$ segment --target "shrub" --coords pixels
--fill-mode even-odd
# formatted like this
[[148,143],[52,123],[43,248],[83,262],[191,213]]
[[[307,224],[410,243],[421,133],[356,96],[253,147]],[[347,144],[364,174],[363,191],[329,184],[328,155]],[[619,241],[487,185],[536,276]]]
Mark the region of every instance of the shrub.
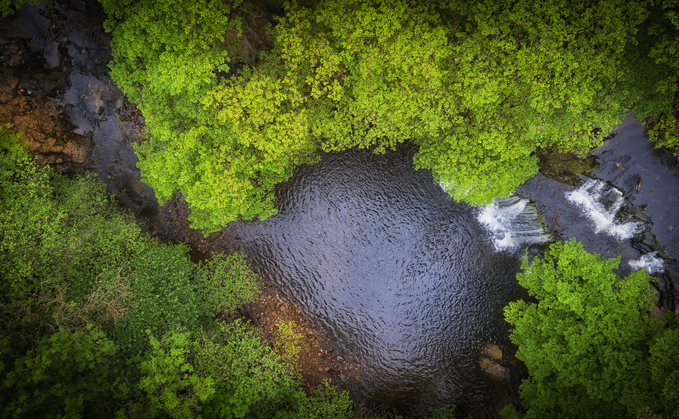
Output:
[[[669,347],[678,334],[670,330],[663,332],[662,322],[648,316],[656,296],[649,286],[650,276],[643,270],[635,272],[622,280],[612,270],[617,268],[620,259],[601,260],[598,255],[588,253],[578,241],[572,240],[551,245],[543,260],[523,261],[524,272],[517,275],[518,280],[538,302],[533,304],[522,301],[510,303],[505,309],[506,320],[512,325],[511,340],[518,345],[517,357],[525,363],[531,376],[520,385],[527,418],[580,418],[633,417],[640,408],[649,407],[658,413],[671,414],[679,408],[676,392],[665,380],[678,374],[677,363],[672,358],[677,350]],[[645,348],[651,344],[650,357]],[[509,417],[517,413],[503,412]]]

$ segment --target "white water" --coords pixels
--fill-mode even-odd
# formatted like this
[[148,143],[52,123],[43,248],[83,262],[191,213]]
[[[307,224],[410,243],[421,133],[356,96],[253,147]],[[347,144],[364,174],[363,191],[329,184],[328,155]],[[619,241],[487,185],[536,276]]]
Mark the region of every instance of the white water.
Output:
[[516,249],[520,246],[548,241],[550,237],[541,222],[540,217],[536,209],[530,205],[527,199],[512,196],[498,200],[494,200],[492,204],[481,207],[476,219],[483,225],[490,234],[496,251]]
[[616,220],[616,216],[624,203],[623,195],[621,191],[613,187],[609,187],[604,181],[591,179],[580,187],[571,192],[566,194],[567,199],[576,204],[594,223],[596,233],[604,232],[620,240],[624,240],[630,238],[640,231],[642,226],[641,222],[636,222],[632,221],[624,222]]
[[657,257],[657,252],[652,252],[647,254],[643,255],[637,260],[629,260],[628,265],[634,270],[638,270],[644,268],[646,269],[647,273],[651,274],[663,271],[664,267],[664,263],[663,260]]

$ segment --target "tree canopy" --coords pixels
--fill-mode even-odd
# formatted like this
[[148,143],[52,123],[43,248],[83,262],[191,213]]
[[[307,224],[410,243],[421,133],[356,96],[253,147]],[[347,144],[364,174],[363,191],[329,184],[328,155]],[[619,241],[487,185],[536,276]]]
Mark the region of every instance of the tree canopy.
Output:
[[105,185],[92,176],[68,178],[36,165],[6,127],[0,127],[0,330],[0,418],[69,417],[135,417],[294,418],[298,417],[347,419],[352,416],[352,404],[347,394],[330,385],[308,394],[302,390],[300,378],[260,336],[254,328],[239,319],[225,324],[217,315],[232,313],[245,302],[253,302],[258,294],[258,280],[242,254],[217,255],[207,262],[191,263],[186,245],[164,245],[145,235],[130,215],[121,212],[105,191]]
[[[273,48],[260,52],[259,61],[227,70],[230,60],[239,60],[232,50],[248,12],[241,2],[138,2],[103,0],[113,35],[112,76],[145,114],[150,137],[137,148],[143,175],[163,202],[179,190],[190,204],[192,226],[213,232],[235,218],[265,218],[276,213],[273,196],[275,185],[290,178],[296,166],[316,162],[320,152],[362,147],[381,153],[407,140],[419,146],[413,160],[417,167],[431,170],[436,180],[451,186],[451,195],[477,205],[508,194],[537,171],[536,149],[540,147],[583,153],[597,145],[631,108],[641,116],[670,112],[676,86],[674,38],[664,32],[676,24],[676,4],[669,0],[656,7],[643,0],[543,1],[418,2],[405,0],[321,0],[314,6],[286,3],[285,13],[269,31]],[[672,121],[669,116],[657,125],[659,131]],[[658,6],[666,13],[662,19],[655,18]],[[647,78],[649,65],[657,77]]]
[[[679,396],[675,380],[679,372],[679,346],[675,344],[679,338],[679,330],[664,329],[661,320],[648,317],[656,295],[648,286],[651,279],[645,270],[636,271],[622,280],[613,271],[619,264],[620,258],[605,260],[584,250],[581,243],[572,239],[567,242],[553,244],[543,259],[523,260],[523,272],[517,275],[519,282],[538,303],[512,302],[505,308],[505,317],[513,327],[510,338],[519,347],[516,356],[526,364],[530,377],[521,384],[521,394],[527,418],[594,418],[675,417],[679,412]],[[504,413],[511,418],[509,410]]]

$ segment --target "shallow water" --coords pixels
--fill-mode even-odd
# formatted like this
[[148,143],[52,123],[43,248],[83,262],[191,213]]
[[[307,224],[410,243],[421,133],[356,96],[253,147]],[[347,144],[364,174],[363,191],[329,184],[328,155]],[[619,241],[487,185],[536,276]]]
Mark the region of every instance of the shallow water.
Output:
[[453,200],[433,180],[429,171],[416,171],[412,164],[412,155],[404,151],[378,156],[366,151],[352,151],[326,155],[320,164],[300,169],[277,193],[279,215],[263,222],[242,223],[239,230],[244,250],[261,270],[265,278],[275,284],[288,299],[301,307],[316,328],[322,342],[353,363],[358,370],[357,377],[346,377],[347,384],[357,398],[400,408],[403,413],[418,416],[432,407],[453,403],[478,418],[485,417],[493,404],[492,381],[477,365],[482,341],[498,344],[505,350],[509,347],[502,309],[508,302],[524,294],[514,279],[520,264],[519,252],[496,250],[492,236],[477,220],[479,210]]

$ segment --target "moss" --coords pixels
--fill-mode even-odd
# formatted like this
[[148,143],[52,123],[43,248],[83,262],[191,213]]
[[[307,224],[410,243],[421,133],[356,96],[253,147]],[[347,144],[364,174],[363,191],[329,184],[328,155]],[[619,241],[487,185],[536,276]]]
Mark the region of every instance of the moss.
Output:
[[539,160],[538,164],[540,172],[544,175],[560,182],[574,185],[574,181],[580,174],[589,175],[593,171],[599,167],[596,156],[587,156],[583,158],[574,153],[559,153],[555,151],[550,147],[537,150],[536,154]]

